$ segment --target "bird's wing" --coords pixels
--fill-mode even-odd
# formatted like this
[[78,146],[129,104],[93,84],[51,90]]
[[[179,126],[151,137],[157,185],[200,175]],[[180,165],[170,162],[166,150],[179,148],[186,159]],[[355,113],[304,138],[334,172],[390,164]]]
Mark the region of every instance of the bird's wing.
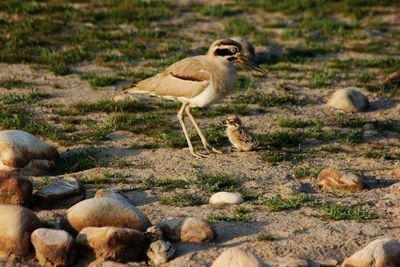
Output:
[[193,57],[191,58],[187,58],[177,62],[167,68],[164,72],[139,82],[135,87],[127,90],[128,93],[142,93],[161,96],[182,97],[191,98],[196,96],[202,92],[211,82],[211,76],[209,71],[204,66],[204,64],[200,57]]
[[240,129],[239,130],[239,138],[242,142],[247,143],[256,143],[257,141],[255,137],[251,133],[247,131],[247,129],[242,128]]

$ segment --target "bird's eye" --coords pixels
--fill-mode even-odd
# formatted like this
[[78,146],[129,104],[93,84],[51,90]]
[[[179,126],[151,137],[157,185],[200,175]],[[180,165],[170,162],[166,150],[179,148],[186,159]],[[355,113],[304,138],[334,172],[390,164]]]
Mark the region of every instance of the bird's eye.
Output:
[[232,48],[230,49],[231,53],[236,53],[237,51],[237,49],[236,48]]

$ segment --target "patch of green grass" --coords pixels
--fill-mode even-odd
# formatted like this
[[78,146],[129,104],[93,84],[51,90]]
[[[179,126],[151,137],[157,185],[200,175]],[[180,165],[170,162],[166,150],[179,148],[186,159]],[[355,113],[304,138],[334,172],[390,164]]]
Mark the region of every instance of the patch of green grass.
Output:
[[338,204],[333,204],[331,205],[327,205],[323,207],[322,213],[321,217],[325,219],[336,220],[354,220],[359,222],[360,221],[365,220],[376,219],[380,217],[378,214],[371,212],[369,208],[361,206],[345,206]]
[[332,82],[337,80],[338,76],[336,72],[329,70],[313,70],[311,73],[312,75],[310,83],[310,87],[313,88],[323,88],[329,86]]
[[50,94],[46,93],[42,93],[37,90],[31,90],[30,92],[23,94],[8,93],[1,95],[0,96],[0,101],[4,104],[19,104],[17,103],[31,104],[35,103],[43,99],[51,97],[50,96]]
[[307,105],[308,101],[301,99],[289,94],[274,96],[267,96],[263,93],[252,90],[248,90],[245,95],[241,95],[236,98],[235,102],[239,104],[255,104],[259,105],[263,107],[270,107],[275,106],[284,107],[290,105],[300,106]]
[[130,113],[144,112],[154,110],[154,108],[145,103],[139,102],[135,100],[114,101],[109,99],[104,99],[96,102],[91,103],[83,102],[78,102],[72,105],[71,108],[73,112],[83,113],[100,112],[110,113],[117,112],[132,112]]
[[21,88],[25,88],[31,85],[29,84],[31,83],[27,83],[21,80],[15,79],[7,79],[0,82],[0,87],[7,88],[5,89]]
[[263,203],[267,206],[269,210],[274,212],[279,211],[294,209],[298,209],[305,205],[314,205],[318,202],[317,201],[313,196],[305,194],[296,194],[294,195],[293,195],[288,198],[283,198],[279,196],[274,197],[266,200],[265,199]]
[[362,83],[367,83],[372,81],[376,79],[375,74],[368,71],[363,71],[361,72],[355,77],[357,81],[361,82]]
[[310,177],[312,178],[316,178],[318,175],[320,171],[320,168],[302,167],[298,168],[297,167],[294,171],[294,175],[296,179],[302,179]]
[[281,131],[277,132],[274,132],[262,134],[257,135],[257,139],[261,147],[271,147],[275,148],[292,147],[296,147],[300,146],[303,142],[304,141],[304,137],[302,132],[292,131]]
[[247,36],[252,33],[256,32],[256,29],[255,24],[249,22],[242,19],[235,19],[237,18],[227,21],[224,25],[224,31],[227,36]]
[[159,144],[151,143],[145,143],[141,144],[133,144],[129,146],[129,148],[134,149],[155,149],[160,147],[160,145]]
[[272,233],[268,232],[262,232],[258,234],[257,233],[256,240],[259,241],[272,241],[276,240],[276,239]]
[[30,111],[25,108],[21,108],[16,106],[10,106],[4,105],[0,110],[0,126],[4,129],[22,130],[38,136],[45,137],[50,139],[54,141],[58,141],[61,136],[60,131],[56,128],[36,118],[34,114]]
[[62,157],[57,167],[57,173],[72,173],[93,168],[99,166],[99,162],[96,158],[96,156],[99,152],[99,150],[94,148],[87,148],[85,149],[66,152]]
[[286,149],[284,150],[280,149],[282,150],[261,151],[260,154],[260,158],[265,161],[275,165],[281,162],[288,161],[293,162],[301,160],[303,157],[301,153],[300,154],[298,150],[292,150]]
[[197,181],[196,183],[198,187],[202,190],[206,192],[210,192],[231,191],[238,191],[241,189],[239,184],[237,180],[232,176],[228,174],[218,173],[209,173],[207,174],[198,174],[197,177]]
[[204,16],[212,16],[220,19],[224,17],[225,16],[233,14],[232,10],[230,10],[227,6],[223,5],[209,5],[205,4],[207,5],[202,6],[200,10],[200,14]]
[[207,203],[207,202],[204,198],[191,193],[181,193],[165,197],[161,199],[161,203],[165,205],[181,207],[194,206],[198,206]]
[[223,221],[226,222],[231,222],[236,221],[243,222],[245,223],[250,221],[251,219],[250,214],[248,213],[252,212],[248,209],[240,207],[237,207],[232,210],[231,214],[219,213],[214,213],[208,216],[207,221],[208,223],[213,224]]
[[309,126],[314,125],[314,123],[309,121],[305,121],[300,119],[282,118],[277,120],[277,124],[282,127],[291,128],[303,128]]
[[117,77],[99,76],[92,74],[85,74],[80,77],[83,79],[88,80],[91,86],[94,87],[103,87],[115,85],[117,82],[121,81],[121,79]]
[[204,116],[211,117],[228,115],[241,115],[243,116],[248,115],[254,112],[255,111],[248,106],[249,105],[243,104],[229,104],[225,105],[220,105],[207,109],[203,109],[199,112],[195,113],[199,113]]

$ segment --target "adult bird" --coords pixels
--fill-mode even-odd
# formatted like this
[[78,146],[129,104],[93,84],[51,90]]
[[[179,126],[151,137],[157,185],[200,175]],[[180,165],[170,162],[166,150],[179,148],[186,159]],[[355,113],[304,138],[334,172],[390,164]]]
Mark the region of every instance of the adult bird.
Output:
[[168,67],[161,73],[139,82],[133,87],[125,91],[129,94],[144,94],[161,97],[176,101],[180,101],[182,105],[177,115],[179,121],[186,139],[190,153],[194,156],[199,157],[208,156],[201,153],[195,152],[187,131],[183,118],[184,118],[184,111],[188,116],[200,138],[205,150],[209,153],[212,151],[216,153],[222,153],[210,145],[202,133],[191,112],[191,107],[206,107],[216,102],[233,90],[237,79],[237,74],[233,64],[236,62],[247,66],[254,70],[266,74],[266,72],[241,53],[242,49],[241,44],[230,39],[221,39],[214,42],[210,47],[206,55],[190,57],[181,60]]

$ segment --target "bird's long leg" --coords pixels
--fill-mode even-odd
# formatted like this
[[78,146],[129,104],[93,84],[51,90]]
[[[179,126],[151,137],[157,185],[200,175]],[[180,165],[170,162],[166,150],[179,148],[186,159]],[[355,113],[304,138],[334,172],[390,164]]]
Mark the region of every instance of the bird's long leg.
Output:
[[190,106],[188,105],[185,106],[185,111],[195,128],[200,138],[205,149],[208,153],[210,148],[213,152],[220,154],[222,154],[222,152],[221,151],[216,149],[209,144],[204,136],[201,131],[193,116],[190,111]]
[[187,131],[183,118],[184,118],[183,113],[187,104],[188,103],[183,103],[177,115],[178,120],[180,123],[186,139],[191,156],[192,155],[196,157],[202,157],[207,156],[202,154],[196,153],[194,151],[194,149]]

